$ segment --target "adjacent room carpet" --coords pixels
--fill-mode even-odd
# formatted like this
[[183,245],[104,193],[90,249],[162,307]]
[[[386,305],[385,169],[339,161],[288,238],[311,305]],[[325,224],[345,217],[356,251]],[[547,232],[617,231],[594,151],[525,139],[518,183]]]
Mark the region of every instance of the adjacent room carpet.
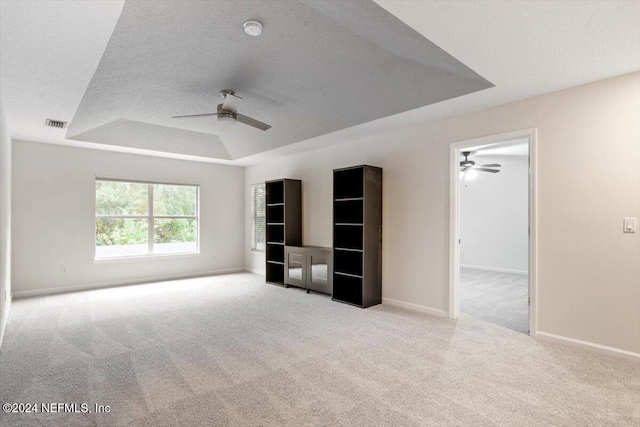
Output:
[[364,310],[332,301],[329,297],[265,284],[261,276],[245,273],[14,300],[0,362],[0,402],[54,402],[111,405],[111,413],[67,414],[0,414],[0,425],[7,426],[277,426],[553,426],[640,426],[640,363],[554,343],[540,342],[520,333],[468,316],[456,321],[383,305]]
[[464,268],[460,268],[459,290],[460,312],[462,316],[469,315],[522,333],[529,334],[528,302],[528,275],[495,272]]

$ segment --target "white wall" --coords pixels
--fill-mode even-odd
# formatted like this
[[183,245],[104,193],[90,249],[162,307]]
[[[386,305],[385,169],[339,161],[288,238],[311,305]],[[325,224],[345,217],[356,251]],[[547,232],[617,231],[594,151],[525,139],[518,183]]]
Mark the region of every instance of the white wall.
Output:
[[11,266],[11,158],[12,144],[6,120],[3,106],[0,99],[0,347],[2,343],[8,317],[11,300],[11,285],[12,279]]
[[538,127],[538,331],[640,353],[640,234],[622,234],[622,217],[640,217],[640,72],[598,82],[395,132],[337,144],[323,149],[290,156],[281,160],[249,167],[245,171],[245,265],[255,271],[264,271],[264,253],[251,252],[250,185],[264,180],[286,177],[303,179],[303,239],[305,244],[331,246],[332,188],[332,168],[365,163],[384,167],[383,205],[383,296],[444,312],[448,310],[449,196],[449,146],[452,142],[533,127]]
[[483,156],[477,155],[472,159],[478,164],[501,164],[500,172],[495,174],[480,172],[475,180],[468,182],[461,180],[459,184],[460,215],[459,232],[461,241],[460,248],[460,263],[462,267],[476,267],[509,272],[526,273],[528,269],[528,156]]
[[[168,159],[20,141],[13,141],[13,296],[28,295],[44,290],[144,281],[167,277],[204,274],[223,270],[243,268],[244,205],[243,200],[244,176],[243,168],[231,166]],[[196,183],[200,185],[200,254],[138,260],[94,262],[95,226],[95,175],[142,180]]]

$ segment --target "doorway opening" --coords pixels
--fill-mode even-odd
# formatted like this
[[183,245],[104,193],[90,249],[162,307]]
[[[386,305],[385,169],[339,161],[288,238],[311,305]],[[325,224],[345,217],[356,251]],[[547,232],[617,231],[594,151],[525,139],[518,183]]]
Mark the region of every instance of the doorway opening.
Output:
[[502,326],[515,331],[535,336],[536,326],[535,187],[535,159],[536,137],[535,129],[519,131],[451,143],[451,166],[450,295],[449,316],[456,320],[461,314]]

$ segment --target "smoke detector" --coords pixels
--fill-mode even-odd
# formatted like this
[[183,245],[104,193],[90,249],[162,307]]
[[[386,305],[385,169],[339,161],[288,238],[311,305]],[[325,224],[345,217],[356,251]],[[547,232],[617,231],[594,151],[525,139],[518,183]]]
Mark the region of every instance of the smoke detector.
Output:
[[254,21],[248,21],[243,24],[245,33],[246,33],[251,36],[255,36],[256,37],[260,35],[262,31],[262,25],[260,22]]

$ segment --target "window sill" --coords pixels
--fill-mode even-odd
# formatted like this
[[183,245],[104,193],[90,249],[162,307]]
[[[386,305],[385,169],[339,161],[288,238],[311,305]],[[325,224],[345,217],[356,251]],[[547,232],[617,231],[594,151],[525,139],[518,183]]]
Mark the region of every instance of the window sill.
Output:
[[251,249],[252,252],[264,253],[265,252],[264,248],[263,250],[255,249]]
[[94,264],[102,264],[124,262],[130,262],[152,260],[164,260],[178,258],[182,258],[197,257],[201,256],[201,252],[190,252],[186,253],[163,254],[143,255],[130,256],[116,257],[96,258],[92,259]]

